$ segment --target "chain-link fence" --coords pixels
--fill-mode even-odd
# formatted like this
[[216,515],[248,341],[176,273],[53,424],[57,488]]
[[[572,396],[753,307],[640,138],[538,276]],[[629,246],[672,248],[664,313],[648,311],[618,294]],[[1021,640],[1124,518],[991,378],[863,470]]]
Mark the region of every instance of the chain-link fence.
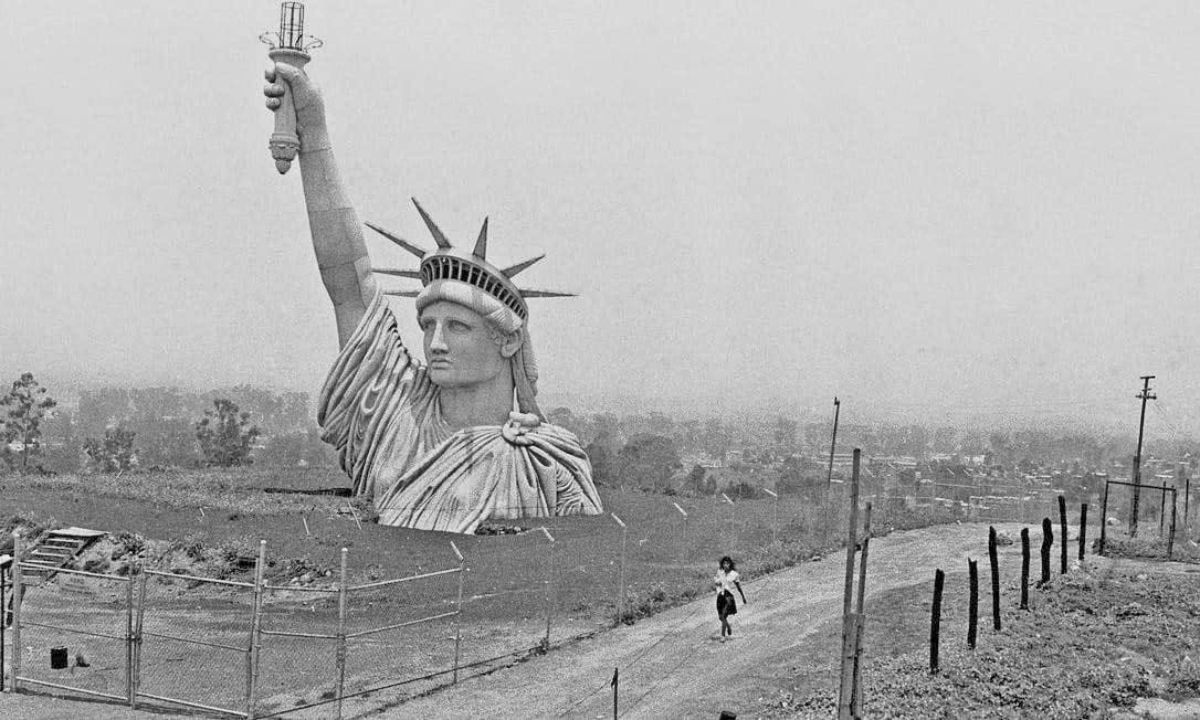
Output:
[[[40,681],[133,702],[173,703],[241,717],[338,717],[343,703],[386,688],[391,703],[607,627],[707,593],[719,557],[731,554],[748,577],[806,560],[844,542],[847,522],[842,485],[834,484],[822,496],[682,497],[615,489],[605,498],[610,512],[601,516],[512,520],[488,526],[497,534],[461,536],[398,530],[397,541],[411,544],[405,577],[385,579],[382,567],[365,553],[344,553],[339,570],[318,566],[287,581],[264,579],[265,547],[261,549],[253,583],[135,569],[133,577],[98,576],[92,595],[54,587],[58,582],[30,588],[16,630],[44,633],[34,644],[21,640],[27,663],[9,662],[17,672],[13,687]],[[51,647],[79,647],[94,661],[74,672],[45,668]],[[867,493],[860,500],[874,500],[878,528],[899,522],[878,504],[888,499]],[[73,628],[89,631],[85,645],[64,638]]]

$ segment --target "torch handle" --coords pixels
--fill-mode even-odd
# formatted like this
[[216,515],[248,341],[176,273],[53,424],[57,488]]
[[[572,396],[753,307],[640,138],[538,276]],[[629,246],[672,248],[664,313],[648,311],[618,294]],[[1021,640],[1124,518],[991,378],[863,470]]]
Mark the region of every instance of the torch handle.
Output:
[[[275,124],[274,131],[269,141],[269,148],[279,174],[286,174],[300,147],[300,141],[296,129],[297,123],[292,91],[288,83],[281,82],[285,92],[280,98],[280,106],[275,112]],[[285,63],[301,69],[310,58],[307,54],[298,50],[282,48],[273,50],[268,53],[269,57],[277,63]]]

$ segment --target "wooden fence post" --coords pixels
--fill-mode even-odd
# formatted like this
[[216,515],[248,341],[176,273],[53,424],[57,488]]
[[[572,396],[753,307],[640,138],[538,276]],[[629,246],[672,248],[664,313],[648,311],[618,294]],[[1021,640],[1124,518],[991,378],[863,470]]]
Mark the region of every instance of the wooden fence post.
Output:
[[546,603],[546,630],[543,645],[548,650],[550,645],[551,621],[553,610],[555,593],[554,570],[555,539],[544,525],[541,530],[549,542],[547,554]]
[[779,499],[778,493],[762,487],[763,492],[769,495],[773,498],[773,513],[771,541],[773,544],[777,538],[778,517]]
[[1086,546],[1086,535],[1087,519],[1088,503],[1082,503],[1081,507],[1078,556],[1081,563],[1084,559]]
[[1053,532],[1050,518],[1043,518],[1042,527],[1043,538],[1041,548],[1041,578],[1039,586],[1050,582],[1050,553],[1053,542]]
[[1161,484],[1160,501],[1160,522],[1159,533],[1161,538],[1164,530],[1165,518],[1165,500],[1167,488],[1164,480]]
[[126,580],[126,686],[127,698],[131,708],[135,706],[134,685],[134,614],[133,601],[134,595],[133,588],[135,573],[131,571]]
[[1060,537],[1061,574],[1068,574],[1068,543],[1067,516],[1066,509],[1065,498],[1061,493],[1058,497],[1058,506],[1059,510],[1061,538]]
[[264,579],[266,564],[266,540],[260,540],[259,551],[256,561],[251,631],[247,661],[247,691],[246,695],[247,709],[247,720],[254,720],[259,667],[259,659],[261,643],[261,618],[263,607]]
[[458,585],[455,619],[455,645],[452,684],[457,684],[460,664],[461,632],[461,623],[465,566],[465,559],[454,542],[450,541],[451,546],[459,562]]
[[611,517],[621,528],[622,533],[620,567],[619,568],[619,578],[617,590],[617,623],[623,622],[623,613],[625,597],[625,571],[627,544],[627,528],[625,523],[614,513],[610,513]]
[[135,636],[133,684],[133,701],[132,705],[136,710],[136,705],[141,683],[140,678],[145,610],[147,594],[148,575],[139,563],[136,567],[139,580],[138,603],[136,615],[134,636]]
[[969,574],[969,587],[968,628],[967,643],[969,648],[973,650],[976,646],[978,614],[978,581],[977,562],[968,558]]
[[1029,532],[1028,528],[1022,528],[1021,533],[1022,551],[1021,592],[1020,610],[1028,610],[1028,594],[1030,559],[1030,545]]
[[856,639],[857,618],[852,610],[855,557],[858,533],[858,502],[860,450],[856,448],[853,455],[853,469],[850,496],[850,512],[847,542],[847,553],[844,592],[841,672],[838,711],[839,720],[847,720],[853,717],[852,713],[854,665],[853,656]]
[[19,532],[15,530],[12,532],[13,542],[13,558],[12,562],[13,574],[13,581],[12,600],[13,604],[12,619],[12,640],[11,681],[10,688],[12,692],[19,692],[19,683],[18,678],[21,668],[22,649],[21,640],[21,608],[24,590],[24,580],[21,565],[21,540]]
[[1171,522],[1169,531],[1167,553],[1168,560],[1172,558],[1176,527],[1177,492],[1173,487],[1172,490],[1172,505]]
[[7,582],[7,576],[8,572],[6,568],[0,567],[0,693],[5,692],[6,686],[6,666],[5,641],[6,629],[9,622]]
[[678,547],[686,552],[679,553],[685,557],[686,557],[687,542],[688,534],[688,513],[676,502],[672,502],[675,508],[680,514],[682,517],[682,527],[681,540]]
[[347,567],[348,548],[342,547],[340,555],[340,577],[338,591],[338,621],[336,659],[337,678],[336,695],[336,720],[343,720],[343,703],[347,653],[346,633]]
[[853,683],[854,693],[851,710],[853,717],[858,718],[862,716],[863,702],[861,674],[861,657],[865,625],[865,596],[866,574],[869,545],[869,541],[871,537],[871,525],[872,503],[868,500],[865,510],[861,557],[859,563],[859,578],[856,613],[857,617],[857,625],[855,635]]
[[993,622],[994,631],[1001,631],[1000,590],[1000,582],[998,558],[997,535],[995,527],[989,526],[989,556],[991,575]]
[[1107,520],[1108,516],[1107,509],[1108,505],[1109,483],[1110,482],[1106,481],[1102,504],[1102,512],[1100,520],[1100,534],[1099,543],[1097,551],[1097,555],[1104,555],[1106,535]]
[[935,576],[931,617],[930,648],[930,674],[937,674],[939,670],[939,642],[941,610],[944,580],[944,572],[940,569],[936,569]]

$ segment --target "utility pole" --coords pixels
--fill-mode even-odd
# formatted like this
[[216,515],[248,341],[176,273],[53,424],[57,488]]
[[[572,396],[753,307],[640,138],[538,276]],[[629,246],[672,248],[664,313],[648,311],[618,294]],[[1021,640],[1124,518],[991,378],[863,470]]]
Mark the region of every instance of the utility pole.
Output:
[[1150,392],[1149,382],[1156,377],[1152,376],[1140,376],[1144,383],[1143,390],[1135,397],[1142,399],[1137,450],[1134,457],[1133,478],[1134,483],[1129,533],[1130,537],[1136,537],[1138,528],[1138,518],[1141,483],[1141,465],[1146,405],[1147,400],[1157,399],[1155,395]]
[[834,399],[835,415],[832,439],[829,462],[827,481],[827,491],[831,486],[832,474],[836,444],[837,431],[840,412],[840,402],[836,395]]

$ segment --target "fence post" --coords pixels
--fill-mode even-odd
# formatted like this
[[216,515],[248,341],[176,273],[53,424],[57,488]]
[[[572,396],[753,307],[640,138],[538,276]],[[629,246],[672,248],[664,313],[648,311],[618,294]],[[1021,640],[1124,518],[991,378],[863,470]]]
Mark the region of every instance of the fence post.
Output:
[[459,671],[461,639],[461,622],[465,564],[465,559],[454,542],[450,541],[453,550],[459,562],[458,591],[457,595],[455,621],[455,645],[452,684],[457,684]]
[[944,572],[938,568],[935,573],[935,578],[931,618],[930,647],[930,674],[937,674],[939,669],[939,653],[941,608],[944,580]]
[[1020,609],[1024,610],[1028,610],[1028,591],[1030,559],[1030,550],[1029,529],[1026,527],[1021,529],[1022,553],[1021,592]]
[[264,576],[266,564],[266,540],[260,540],[259,551],[256,559],[254,592],[252,604],[252,618],[251,631],[247,659],[247,720],[254,720],[255,714],[256,697],[261,639],[261,617],[263,604],[264,582]]
[[1100,526],[1100,534],[1099,543],[1097,551],[1097,555],[1104,555],[1106,535],[1107,520],[1108,516],[1107,512],[1109,488],[1109,481],[1106,481],[1102,505],[1102,510]]
[[1160,537],[1161,538],[1164,530],[1165,518],[1165,498],[1167,487],[1164,480],[1161,484],[1160,501],[1160,525],[1159,529]]
[[134,696],[133,665],[134,655],[133,593],[134,574],[132,570],[127,578],[126,597],[126,689],[128,701],[132,709],[135,703]]
[[5,670],[6,665],[5,644],[6,629],[9,621],[8,605],[7,600],[8,595],[7,590],[7,569],[0,566],[0,693],[5,692],[6,679]]
[[673,501],[672,503],[676,509],[682,516],[682,539],[680,545],[686,551],[688,523],[688,514],[678,503]]
[[721,497],[731,506],[729,526],[730,528],[730,549],[732,550],[737,545],[737,504],[724,493],[721,493]]
[[21,607],[23,596],[23,574],[21,568],[21,543],[19,531],[14,530],[12,534],[13,538],[13,581],[12,600],[13,604],[12,619],[12,665],[11,692],[19,692],[19,676],[22,653],[20,639],[21,621]]
[[773,510],[772,533],[771,540],[773,544],[777,540],[778,515],[779,497],[777,493],[763,487],[762,490],[773,498]]
[[858,543],[858,503],[860,450],[855,447],[853,455],[852,477],[850,492],[850,515],[848,524],[847,547],[843,611],[843,623],[841,673],[838,714],[839,720],[852,717],[854,667],[853,654],[856,641],[857,618],[852,609],[856,547]]
[[1082,503],[1081,506],[1079,543],[1078,556],[1081,564],[1085,556],[1086,540],[1086,530],[1088,503]]
[[138,606],[136,615],[134,636],[135,640],[133,670],[133,699],[130,705],[136,710],[137,697],[140,691],[140,673],[142,652],[144,619],[148,576],[140,564],[136,566],[137,570],[139,587],[138,594]]
[[997,541],[997,534],[995,528],[990,526],[989,531],[989,562],[990,560],[993,617],[993,626],[995,631],[1001,631],[1000,590],[1000,584]]
[[968,647],[973,650],[976,646],[978,618],[978,578],[977,561],[968,558],[969,578],[968,634],[967,639]]
[[1060,524],[1061,536],[1060,540],[1061,574],[1068,574],[1068,539],[1067,518],[1065,498],[1061,493],[1058,497],[1058,504],[1060,519]]
[[1169,531],[1167,553],[1168,560],[1172,558],[1176,527],[1177,495],[1177,491],[1171,487],[1172,497],[1172,518]]
[[871,537],[871,524],[872,502],[868,501],[865,508],[862,548],[859,566],[859,579],[856,610],[857,620],[853,661],[853,685],[854,691],[851,708],[851,713],[854,718],[862,717],[863,700],[861,676],[861,656],[865,626],[865,593],[866,573],[869,545]]
[[1043,538],[1041,548],[1041,579],[1039,585],[1044,585],[1050,581],[1050,552],[1053,542],[1053,533],[1051,520],[1048,518],[1043,518],[1042,525]]
[[338,624],[336,662],[337,668],[336,707],[336,720],[342,720],[342,710],[347,651],[346,642],[346,611],[347,589],[347,564],[348,548],[342,547],[340,555],[340,576],[338,592]]
[[551,621],[553,612],[555,591],[554,572],[555,539],[544,525],[541,530],[549,542],[547,557],[546,599],[546,630],[543,645],[548,650],[550,645]]
[[617,623],[623,622],[623,612],[625,596],[625,572],[627,541],[627,528],[625,523],[614,513],[609,513],[614,520],[622,529],[621,554],[619,569],[619,578],[617,590]]

